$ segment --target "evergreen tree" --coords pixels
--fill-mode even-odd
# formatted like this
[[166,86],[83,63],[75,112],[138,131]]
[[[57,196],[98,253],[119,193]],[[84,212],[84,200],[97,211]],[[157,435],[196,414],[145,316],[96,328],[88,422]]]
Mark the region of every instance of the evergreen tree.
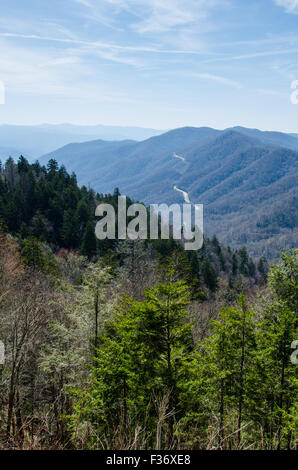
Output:
[[[180,370],[183,360],[189,353],[192,344],[190,324],[184,323],[187,317],[188,289],[182,282],[169,284],[160,284],[155,288],[147,290],[145,294],[145,301],[141,302],[124,297],[114,321],[106,326],[106,335],[99,338],[99,345],[95,362],[93,383],[87,392],[78,392],[73,416],[69,419],[73,428],[79,420],[86,420],[93,425],[96,433],[103,432],[112,439],[113,425],[119,420],[123,422],[122,439],[128,439],[127,428],[128,422],[140,422],[157,423],[158,417],[154,404],[159,396],[166,398],[169,411],[168,418],[164,418],[163,428],[164,432],[164,444],[168,449],[172,444],[174,437],[174,416],[179,414],[178,397]],[[148,432],[148,439],[150,439],[150,428]]]
[[[182,396],[184,405],[189,411],[183,421],[192,427],[198,428],[203,423],[203,429],[199,428],[198,433],[204,433],[208,432],[208,426],[212,426],[214,434],[217,438],[217,448],[240,448],[241,442],[241,430],[245,417],[247,420],[247,404],[251,393],[250,386],[253,356],[255,348],[254,313],[246,308],[244,296],[240,296],[238,302],[238,308],[224,307],[217,321],[212,321],[212,331],[210,336],[199,343],[198,349],[194,354],[190,363],[185,363],[184,379]],[[209,437],[205,434],[205,440]]]
[[203,262],[202,267],[202,269],[201,269],[204,281],[208,288],[213,292],[217,289],[218,285],[218,281],[217,274],[215,270],[211,264],[208,258]]
[[39,211],[38,210],[32,220],[31,232],[33,236],[40,240],[45,240],[46,238],[46,229],[43,217]]
[[259,260],[257,266],[257,268],[259,272],[264,280],[266,279],[267,269],[266,270],[267,261],[265,257],[263,255]]
[[62,231],[62,239],[65,247],[70,248],[76,248],[79,238],[79,228],[77,215],[75,214],[73,210],[69,209],[64,212],[63,218]]
[[97,252],[97,242],[93,224],[90,220],[87,224],[83,237],[80,251],[82,255],[88,257],[88,259],[91,259],[96,256]]
[[233,276],[236,276],[238,271],[238,262],[237,257],[235,253],[233,253],[232,258],[232,272]]
[[55,174],[58,170],[59,167],[57,161],[54,159],[50,159],[47,165],[47,170],[50,175],[51,175]]
[[47,266],[47,261],[44,255],[43,250],[41,245],[37,239],[31,236],[24,241],[21,253],[22,257],[22,261],[26,266],[35,270],[42,270],[40,271],[46,270]]
[[294,250],[291,254],[283,254],[281,263],[271,267],[269,274],[269,286],[275,296],[265,309],[263,320],[259,323],[258,336],[258,347],[256,353],[256,363],[255,380],[252,387],[255,398],[252,405],[252,416],[262,424],[265,436],[269,442],[270,448],[283,449],[293,448],[295,441],[295,412],[293,412],[295,405],[295,397],[298,391],[297,374],[297,368],[290,360],[292,352],[291,343],[298,338],[297,323],[297,309],[298,305],[297,286],[298,250]]
[[239,269],[240,267],[240,273],[246,276],[247,274],[248,276],[248,266],[247,268],[248,262],[248,256],[247,251],[245,246],[243,246],[239,251],[240,264]]

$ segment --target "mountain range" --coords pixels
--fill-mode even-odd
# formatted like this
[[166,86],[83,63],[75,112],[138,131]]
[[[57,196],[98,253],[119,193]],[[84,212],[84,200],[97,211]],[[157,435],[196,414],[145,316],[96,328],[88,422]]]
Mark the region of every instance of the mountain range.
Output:
[[[178,128],[140,141],[130,139],[118,140],[89,139],[92,135],[91,128],[85,129],[88,134],[88,141],[78,142],[83,136],[83,132],[73,138],[78,143],[70,143],[39,157],[40,163],[46,164],[50,158],[54,158],[68,170],[76,173],[79,184],[88,186],[100,193],[110,193],[118,186],[121,193],[146,203],[183,203],[183,194],[175,190],[173,186],[187,192],[191,203],[204,203],[204,230],[209,236],[216,234],[221,241],[236,248],[246,244],[252,256],[265,255],[274,261],[283,249],[297,245],[297,182],[298,134],[289,134],[277,132],[267,132],[239,127],[220,130],[204,127],[199,128],[191,127]],[[44,131],[49,135],[53,132],[52,146],[57,140],[57,136],[60,132],[61,139],[65,139],[66,132],[75,132],[73,126],[63,125],[58,133],[46,125],[38,128],[37,134],[41,137]],[[29,136],[25,142],[20,134],[17,147],[28,148]],[[6,146],[9,139],[1,139],[1,131],[5,128],[0,125],[0,144]],[[10,148],[15,156],[18,152],[16,144]],[[0,156],[6,153],[8,149],[0,147]],[[26,136],[26,130],[22,127],[22,131]],[[46,146],[51,144],[48,140]]]
[[4,124],[0,125],[0,158],[7,158],[7,155],[15,156],[22,153],[29,161],[33,162],[37,157],[54,149],[75,142],[85,142],[90,140],[100,139],[116,141],[130,139],[140,141],[162,133],[163,131],[138,127],[105,126],[103,125],[87,126],[75,125],[74,124],[47,124],[27,126],[8,125]]
[[209,235],[216,234],[223,243],[238,247],[246,244],[252,255],[259,256],[263,254],[272,259],[278,256],[281,250],[297,243],[297,188],[298,134],[289,134],[236,127],[221,131],[210,128],[184,127],[138,142],[128,140],[117,142],[95,141],[67,145],[41,157],[40,162],[44,164],[51,158],[55,158],[58,162],[77,174],[79,183],[92,187],[100,193],[111,192],[115,187],[119,187],[121,193],[147,203],[183,203],[182,194],[173,189],[174,185],[188,193],[191,203],[204,203],[204,216],[205,232]]

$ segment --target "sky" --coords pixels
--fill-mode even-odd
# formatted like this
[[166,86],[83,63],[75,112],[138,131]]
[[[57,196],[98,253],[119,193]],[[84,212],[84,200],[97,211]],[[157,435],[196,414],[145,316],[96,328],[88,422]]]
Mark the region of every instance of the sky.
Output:
[[291,83],[298,78],[298,0],[50,0],[0,0],[0,100],[5,97],[5,103],[0,105],[0,123],[18,124],[65,123],[91,125],[98,124],[149,127],[159,129],[167,129],[185,126],[208,126],[220,129],[236,125],[271,130],[298,132],[298,105],[291,104]]

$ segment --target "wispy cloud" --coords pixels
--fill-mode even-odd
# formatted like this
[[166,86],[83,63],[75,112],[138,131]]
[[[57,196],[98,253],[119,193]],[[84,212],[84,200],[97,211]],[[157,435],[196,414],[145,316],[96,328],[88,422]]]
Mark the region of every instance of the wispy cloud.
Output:
[[57,66],[68,66],[72,64],[76,64],[80,62],[80,58],[75,56],[71,56],[67,57],[63,57],[51,60],[47,62],[40,64],[40,67],[45,67],[52,66],[56,67]]
[[42,41],[61,42],[59,43],[87,46],[94,48],[112,50],[122,52],[140,52],[144,53],[167,54],[177,54],[184,55],[182,54],[193,55],[201,55],[204,53],[201,51],[193,50],[165,49],[149,46],[134,46],[103,42],[104,41],[89,41],[77,39],[62,38],[49,36],[45,36],[33,34],[7,33],[0,33],[0,37],[27,39]]
[[228,41],[224,41],[218,44],[217,47],[227,47],[248,46],[258,46],[258,47],[271,45],[280,46],[284,47],[284,44],[293,45],[298,44],[298,34],[289,33],[287,34],[271,34],[267,37],[261,38],[260,37],[253,39],[240,40]]
[[255,91],[261,95],[269,96],[273,96],[286,97],[288,96],[288,92],[282,92],[275,90],[263,88],[256,88]]
[[193,24],[200,20],[205,19],[208,14],[215,6],[224,5],[228,0],[129,0],[74,0],[91,10],[95,20],[102,20],[106,22],[109,16],[107,12],[112,10],[117,13],[124,11],[130,13],[135,20],[131,22],[131,28],[140,33],[165,32],[178,27]]
[[[298,34],[293,21],[298,10],[298,0],[239,1],[235,0],[77,0],[53,1],[50,9],[35,0],[3,2],[0,21],[0,79],[5,82],[8,96],[6,108],[11,119],[18,114],[22,97],[25,102],[32,100],[32,109],[28,109],[28,115],[41,115],[47,113],[72,120],[75,112],[68,109],[74,102],[74,109],[79,105],[82,119],[118,121],[143,124],[169,128],[173,123],[195,124],[198,118],[198,109],[206,122],[217,127],[230,116],[230,121],[262,120],[287,119],[282,103],[288,106],[288,83],[297,78]],[[204,98],[210,93],[219,97],[212,103]],[[92,106],[93,101],[112,103],[112,105]],[[247,90],[239,101],[239,90]],[[278,103],[278,112],[274,112],[274,102]],[[253,113],[252,98],[257,112]],[[278,97],[271,100],[270,95]],[[289,112],[297,112],[296,108]]]
[[105,3],[109,3],[109,0],[98,0],[100,1],[92,0],[74,0],[74,2],[83,6],[88,8],[87,9],[84,14],[80,13],[80,17],[84,16],[85,19],[98,22],[109,28],[116,29],[120,29],[115,26],[115,24],[113,16],[108,14]]
[[277,5],[280,6],[284,7],[287,13],[298,14],[298,0],[274,0]]
[[298,53],[298,48],[295,48],[291,49],[281,49],[270,51],[254,52],[252,53],[233,56],[227,56],[208,59],[206,62],[225,62],[241,60],[254,59],[262,57],[265,57],[276,56],[294,54]]
[[57,53],[52,50],[35,51],[26,49],[20,46],[16,47],[1,40],[0,45],[2,52],[0,58],[0,76],[6,86],[7,94],[14,93],[22,95],[26,94],[59,98],[69,100],[88,102],[127,103],[133,102],[133,98],[121,92],[114,89],[94,75],[94,70],[82,63],[78,57],[74,56],[56,58]]
[[187,25],[193,24],[201,20],[206,18],[208,12],[216,2],[213,0],[209,1],[203,0],[187,0],[183,2],[176,0],[151,0],[147,1],[143,0],[127,0],[126,3],[128,7],[133,8],[134,6],[141,7],[144,14],[141,16],[140,21],[135,22],[132,26],[138,33],[152,33],[165,32]]
[[208,73],[195,73],[191,75],[194,77],[196,77],[202,79],[204,79],[214,81],[221,84],[231,86],[239,89],[242,88],[242,85],[238,82],[234,80],[224,77]]

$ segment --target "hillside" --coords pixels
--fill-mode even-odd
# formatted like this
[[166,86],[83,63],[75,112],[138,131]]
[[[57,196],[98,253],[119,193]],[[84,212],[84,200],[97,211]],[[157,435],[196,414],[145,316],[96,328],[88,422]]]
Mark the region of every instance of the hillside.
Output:
[[272,259],[276,259],[281,249],[294,246],[297,233],[296,197],[296,168],[298,157],[298,138],[293,135],[274,132],[266,132],[238,127],[221,131],[209,128],[196,128],[188,127],[174,130],[141,142],[124,141],[114,142],[95,141],[86,143],[68,145],[40,158],[41,163],[46,163],[50,157],[65,165],[68,170],[75,171],[81,184],[90,185],[101,193],[110,192],[117,186],[123,194],[129,194],[134,198],[148,203],[182,203],[181,194],[173,190],[174,185],[188,192],[191,202],[203,203],[205,212],[205,229],[208,235],[217,234],[222,241],[238,248],[245,242],[253,256],[265,255]]
[[[245,246],[236,251],[220,243],[216,237],[204,238],[202,250],[185,252],[182,244],[172,239],[140,240],[96,240],[94,206],[103,202],[111,204],[118,210],[118,191],[104,196],[77,184],[76,178],[51,159],[45,168],[20,157],[16,163],[10,158],[0,169],[0,283],[2,315],[0,325],[0,340],[5,356],[0,364],[1,405],[0,410],[0,450],[101,450],[169,448],[173,450],[242,449],[244,444],[251,449],[295,449],[296,439],[293,434],[296,370],[289,358],[293,356],[291,345],[297,336],[296,321],[297,300],[295,278],[297,271],[297,250],[282,256],[280,264],[270,268],[263,257],[256,262],[250,258]],[[280,396],[284,389],[282,380],[286,386],[286,403],[281,405]],[[221,139],[238,137],[233,133]],[[172,412],[165,413],[170,402]],[[159,430],[161,416],[163,420],[161,434]],[[239,435],[245,425],[246,433]]]

